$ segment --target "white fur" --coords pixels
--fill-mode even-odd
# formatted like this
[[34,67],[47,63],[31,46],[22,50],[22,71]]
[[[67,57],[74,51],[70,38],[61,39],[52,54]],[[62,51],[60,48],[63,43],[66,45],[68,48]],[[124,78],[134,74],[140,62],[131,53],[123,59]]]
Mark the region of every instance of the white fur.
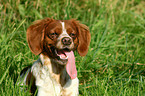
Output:
[[57,82],[56,81],[53,77],[52,79],[52,68],[51,64],[45,65],[46,64],[41,65],[42,62],[44,62],[43,60],[45,60],[45,63],[46,62],[50,62],[50,59],[45,57],[45,59],[44,58],[44,57],[41,53],[40,58],[40,59],[35,62],[32,67],[31,70],[33,74],[36,79],[36,85],[38,89],[38,93],[37,96],[77,96],[78,94],[78,90],[79,82],[78,78],[72,79],[74,80],[69,79],[68,81],[63,87]]
[[67,32],[65,27],[65,23],[64,22],[60,22],[62,26],[62,32],[61,36],[67,37],[71,38]]
[[[63,46],[61,45],[63,45],[61,41],[62,38],[67,37],[69,37],[72,41],[72,39],[67,32],[65,26],[65,22],[60,22],[62,26],[62,33],[60,35],[57,40],[58,40],[58,44],[57,42],[56,46],[61,49]],[[73,48],[74,47],[74,43],[72,42],[70,46],[70,48]]]

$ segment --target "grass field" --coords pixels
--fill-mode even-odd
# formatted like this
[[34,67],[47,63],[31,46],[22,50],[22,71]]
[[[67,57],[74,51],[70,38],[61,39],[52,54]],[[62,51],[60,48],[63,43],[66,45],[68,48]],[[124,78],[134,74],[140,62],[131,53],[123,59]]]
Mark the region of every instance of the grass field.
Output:
[[77,52],[75,52],[76,60],[76,64],[78,72],[78,77],[80,81],[79,90],[80,96],[145,96],[145,0],[0,0],[0,87],[0,96],[28,96],[29,92],[25,92],[21,91],[20,86],[16,85],[17,77],[19,77],[20,72],[24,67],[32,64],[39,57],[32,54],[28,46],[26,39],[26,29],[33,21],[47,17],[58,19],[68,19],[75,18],[80,21],[80,22],[89,26],[91,34],[91,42],[88,54],[84,57],[80,57]]

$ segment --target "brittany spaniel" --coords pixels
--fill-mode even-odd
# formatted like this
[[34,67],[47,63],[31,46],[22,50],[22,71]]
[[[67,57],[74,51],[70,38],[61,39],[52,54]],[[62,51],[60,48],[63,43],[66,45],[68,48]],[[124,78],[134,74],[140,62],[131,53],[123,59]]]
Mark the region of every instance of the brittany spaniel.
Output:
[[73,19],[71,20],[56,20],[48,18],[45,19],[36,21],[36,22],[27,29],[27,39],[29,47],[31,50],[35,55],[39,55],[39,59],[30,67],[25,68],[21,73],[21,84],[24,85],[24,84],[30,86],[30,92],[31,92],[33,96],[37,88],[38,91],[37,96],[76,96],[79,94],[78,89],[79,85],[79,81],[77,77],[77,72],[75,63],[75,59],[73,51],[76,49],[80,56],[84,56],[87,54],[90,41],[91,37],[90,34],[89,29],[86,25],[82,24],[81,24],[77,21]]

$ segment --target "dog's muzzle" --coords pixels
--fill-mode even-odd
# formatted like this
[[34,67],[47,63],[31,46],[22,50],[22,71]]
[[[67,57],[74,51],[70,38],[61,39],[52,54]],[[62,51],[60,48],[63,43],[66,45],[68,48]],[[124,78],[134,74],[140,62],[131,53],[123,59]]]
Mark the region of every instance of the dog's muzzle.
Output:
[[70,45],[72,42],[72,40],[68,37],[63,37],[61,41],[63,45]]

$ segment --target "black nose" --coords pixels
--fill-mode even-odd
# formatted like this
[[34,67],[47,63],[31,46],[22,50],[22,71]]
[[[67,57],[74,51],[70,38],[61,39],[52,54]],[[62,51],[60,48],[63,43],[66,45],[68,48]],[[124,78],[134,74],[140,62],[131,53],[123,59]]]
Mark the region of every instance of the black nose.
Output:
[[66,37],[62,38],[62,43],[65,45],[70,45],[72,42],[70,38],[69,37]]

